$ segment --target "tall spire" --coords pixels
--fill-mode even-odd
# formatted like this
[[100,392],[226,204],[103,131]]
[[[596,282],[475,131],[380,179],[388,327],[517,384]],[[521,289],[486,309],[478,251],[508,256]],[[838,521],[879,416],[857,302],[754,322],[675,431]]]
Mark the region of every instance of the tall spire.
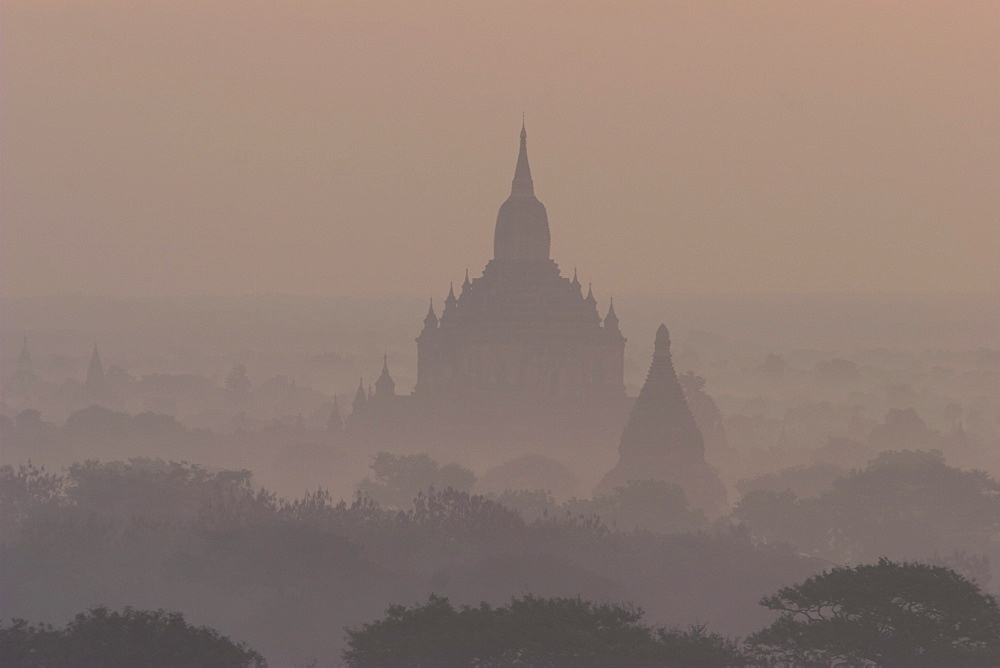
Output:
[[88,368],[85,385],[93,390],[99,390],[103,391],[105,386],[105,377],[102,363],[99,354],[97,344],[95,343],[91,359]]
[[33,370],[32,363],[27,342],[27,336],[25,335],[23,341],[22,347],[18,358],[16,370],[12,380],[12,386],[16,392],[26,392],[33,386],[37,378]]
[[23,343],[18,360],[16,373],[19,375],[32,373],[32,364],[29,349],[28,350],[27,336],[25,335],[23,339]]
[[469,276],[468,268],[466,268],[465,273],[465,278],[462,285],[462,290],[463,292],[471,286],[471,282]]
[[551,239],[545,207],[534,195],[533,183],[527,155],[526,131],[522,122],[520,137],[520,147],[511,188],[511,194],[500,207],[494,233],[494,259],[505,262],[549,261]]
[[527,153],[526,140],[527,136],[523,118],[522,119],[522,126],[520,134],[520,147],[513,180],[511,194],[513,196],[534,196],[533,185]]
[[339,432],[343,430],[343,420],[339,410],[338,402],[336,394],[335,394],[331,413],[327,423],[328,431]]
[[454,307],[457,303],[457,299],[454,293],[453,284],[454,283],[450,283],[449,289],[449,293],[445,301],[445,309],[449,310]]

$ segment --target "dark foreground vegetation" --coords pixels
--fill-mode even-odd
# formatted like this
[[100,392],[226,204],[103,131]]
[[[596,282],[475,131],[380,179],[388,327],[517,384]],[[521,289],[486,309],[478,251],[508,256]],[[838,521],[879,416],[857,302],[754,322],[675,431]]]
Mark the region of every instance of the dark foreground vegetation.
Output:
[[[515,596],[506,606],[454,606],[447,598],[433,595],[421,606],[390,605],[384,617],[347,630],[342,659],[350,666],[765,666],[770,665],[991,666],[1000,664],[1000,608],[994,598],[949,568],[879,559],[878,564],[833,568],[763,598],[761,604],[781,614],[773,623],[742,641],[708,631],[703,625],[670,629],[643,623],[643,610],[627,604],[589,602],[578,597]],[[62,630],[14,619],[10,627],[0,627],[0,664],[41,668],[63,666],[265,666],[264,657],[208,628],[189,626],[180,614],[125,609],[121,614],[99,607],[79,615]]]
[[[819,495],[798,497],[789,492],[748,491],[732,515],[712,522],[689,508],[680,488],[644,480],[600,497],[556,502],[544,491],[511,491],[488,497],[461,490],[427,488],[428,484],[470,485],[472,475],[453,465],[440,466],[423,456],[378,456],[363,494],[346,503],[321,490],[287,500],[254,485],[250,472],[210,470],[191,464],[150,459],[78,463],[58,473],[29,465],[0,467],[0,595],[5,615],[56,623],[92,607],[182,610],[190,619],[247,642],[276,665],[335,664],[341,655],[359,665],[374,665],[400,654],[367,654],[374,647],[391,653],[410,640],[481,655],[497,637],[522,637],[533,652],[523,616],[553,614],[552,639],[574,637],[573,618],[586,630],[596,614],[615,620],[617,632],[643,637],[636,655],[618,656],[613,663],[661,661],[752,662],[923,664],[997,664],[997,603],[979,588],[991,585],[1000,531],[1000,497],[996,481],[986,474],[949,467],[938,452],[897,452],[880,455],[867,466],[836,477]],[[616,647],[614,637],[579,630],[593,651]],[[45,628],[19,622],[5,631],[47,639]],[[395,604],[425,600],[430,591],[438,596],[426,605],[406,609]],[[874,565],[829,569],[831,562]],[[415,619],[426,622],[415,635],[407,625]],[[425,665],[445,660],[421,653]]]
[[196,627],[187,623],[180,613],[167,613],[162,610],[144,611],[127,608],[120,612],[97,607],[78,615],[63,628],[58,629],[46,624],[33,625],[24,620],[16,619],[8,627],[0,627],[0,665],[23,668],[86,667],[184,666],[190,668],[229,667],[234,668],[267,666],[263,656],[240,643],[236,643],[207,627]]
[[446,598],[431,596],[426,604],[409,607],[394,605],[389,608],[384,618],[348,631],[348,646],[342,656],[351,666],[472,666],[476,665],[601,666],[732,665],[743,663],[743,658],[735,642],[696,625],[685,631],[654,627],[641,623],[643,611],[626,605],[593,603],[576,598],[542,598],[526,595],[512,600],[508,605],[495,608],[484,602],[477,607],[463,606],[457,610]]

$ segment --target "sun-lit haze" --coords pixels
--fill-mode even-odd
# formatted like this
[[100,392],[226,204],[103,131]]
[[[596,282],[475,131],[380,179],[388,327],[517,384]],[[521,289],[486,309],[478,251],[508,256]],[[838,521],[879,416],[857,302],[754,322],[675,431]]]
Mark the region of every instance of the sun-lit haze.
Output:
[[2,23],[2,193],[2,294],[5,298],[81,291],[98,295],[305,294],[337,296],[438,295],[489,260],[496,210],[510,189],[522,111],[526,116],[536,194],[549,211],[553,259],[607,293],[725,292],[994,291],[1000,283],[1000,7],[994,2],[355,3],[246,1],[16,0],[0,4]]

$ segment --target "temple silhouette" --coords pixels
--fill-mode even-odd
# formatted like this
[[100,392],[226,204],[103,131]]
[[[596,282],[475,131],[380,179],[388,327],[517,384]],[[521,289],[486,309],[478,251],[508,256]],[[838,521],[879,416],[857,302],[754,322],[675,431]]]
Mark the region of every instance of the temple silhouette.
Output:
[[624,339],[612,305],[602,323],[591,289],[585,297],[575,274],[572,280],[562,276],[556,263],[550,257],[550,232],[545,208],[535,195],[527,153],[527,135],[522,125],[519,151],[510,195],[499,208],[494,235],[494,255],[479,278],[465,280],[457,297],[451,288],[439,319],[431,305],[418,340],[418,377],[414,395],[435,402],[476,404],[485,403],[585,401],[595,398],[623,396]]
[[672,362],[668,329],[662,323],[656,332],[653,357],[646,380],[632,407],[627,423],[621,435],[618,464],[606,475],[594,493],[609,493],[616,487],[624,486],[629,480],[654,479],[681,485],[692,505],[713,514],[722,513],[726,505],[726,491],[714,468],[706,463],[703,435],[689,407]]
[[[584,293],[575,271],[572,279],[563,276],[550,255],[551,236],[546,208],[536,196],[527,153],[527,133],[522,123],[519,148],[510,194],[500,207],[494,229],[494,254],[478,278],[466,276],[457,295],[451,285],[439,317],[432,300],[416,341],[418,356],[417,382],[411,395],[397,395],[386,357],[373,390],[360,379],[344,436],[370,448],[435,452],[447,458],[456,447],[474,449],[478,462],[502,463],[520,455],[545,455],[582,464],[581,469],[610,471],[597,488],[605,492],[630,480],[651,478],[681,483],[696,506],[712,511],[724,500],[725,490],[705,461],[703,440],[672,366],[665,326],[658,331],[653,364],[646,384],[635,403],[625,396],[624,359],[625,342],[612,301],[602,319],[591,287]],[[620,459],[616,466],[614,442],[620,439]],[[339,408],[330,420],[340,423]],[[588,489],[599,480],[584,481]]]
[[387,420],[413,403],[427,410],[530,408],[588,409],[595,404],[622,404],[625,395],[624,376],[624,339],[612,303],[602,320],[591,288],[585,296],[575,271],[572,279],[562,276],[559,267],[550,257],[550,233],[546,209],[535,195],[527,151],[527,133],[522,124],[519,149],[510,195],[499,208],[494,233],[494,255],[478,278],[470,279],[467,272],[458,296],[451,285],[439,318],[431,301],[421,332],[417,338],[418,364],[416,385],[410,397],[397,396],[386,358],[373,393],[360,380],[348,426]]

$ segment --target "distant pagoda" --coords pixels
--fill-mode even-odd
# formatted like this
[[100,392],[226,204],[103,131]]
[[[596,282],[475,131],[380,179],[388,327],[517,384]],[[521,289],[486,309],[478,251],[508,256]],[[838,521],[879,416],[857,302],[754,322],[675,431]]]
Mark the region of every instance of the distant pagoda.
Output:
[[109,386],[101,359],[98,350],[97,344],[95,343],[87,371],[86,377],[83,388],[86,401],[95,404],[102,404],[108,401],[110,397]]
[[633,406],[620,441],[618,463],[598,485],[597,493],[606,493],[633,480],[653,479],[676,483],[683,487],[690,504],[712,514],[723,511],[726,501],[725,489],[715,470],[706,463],[703,438],[680,385],[672,361],[669,332],[662,323],[656,332],[653,358],[646,380]]

